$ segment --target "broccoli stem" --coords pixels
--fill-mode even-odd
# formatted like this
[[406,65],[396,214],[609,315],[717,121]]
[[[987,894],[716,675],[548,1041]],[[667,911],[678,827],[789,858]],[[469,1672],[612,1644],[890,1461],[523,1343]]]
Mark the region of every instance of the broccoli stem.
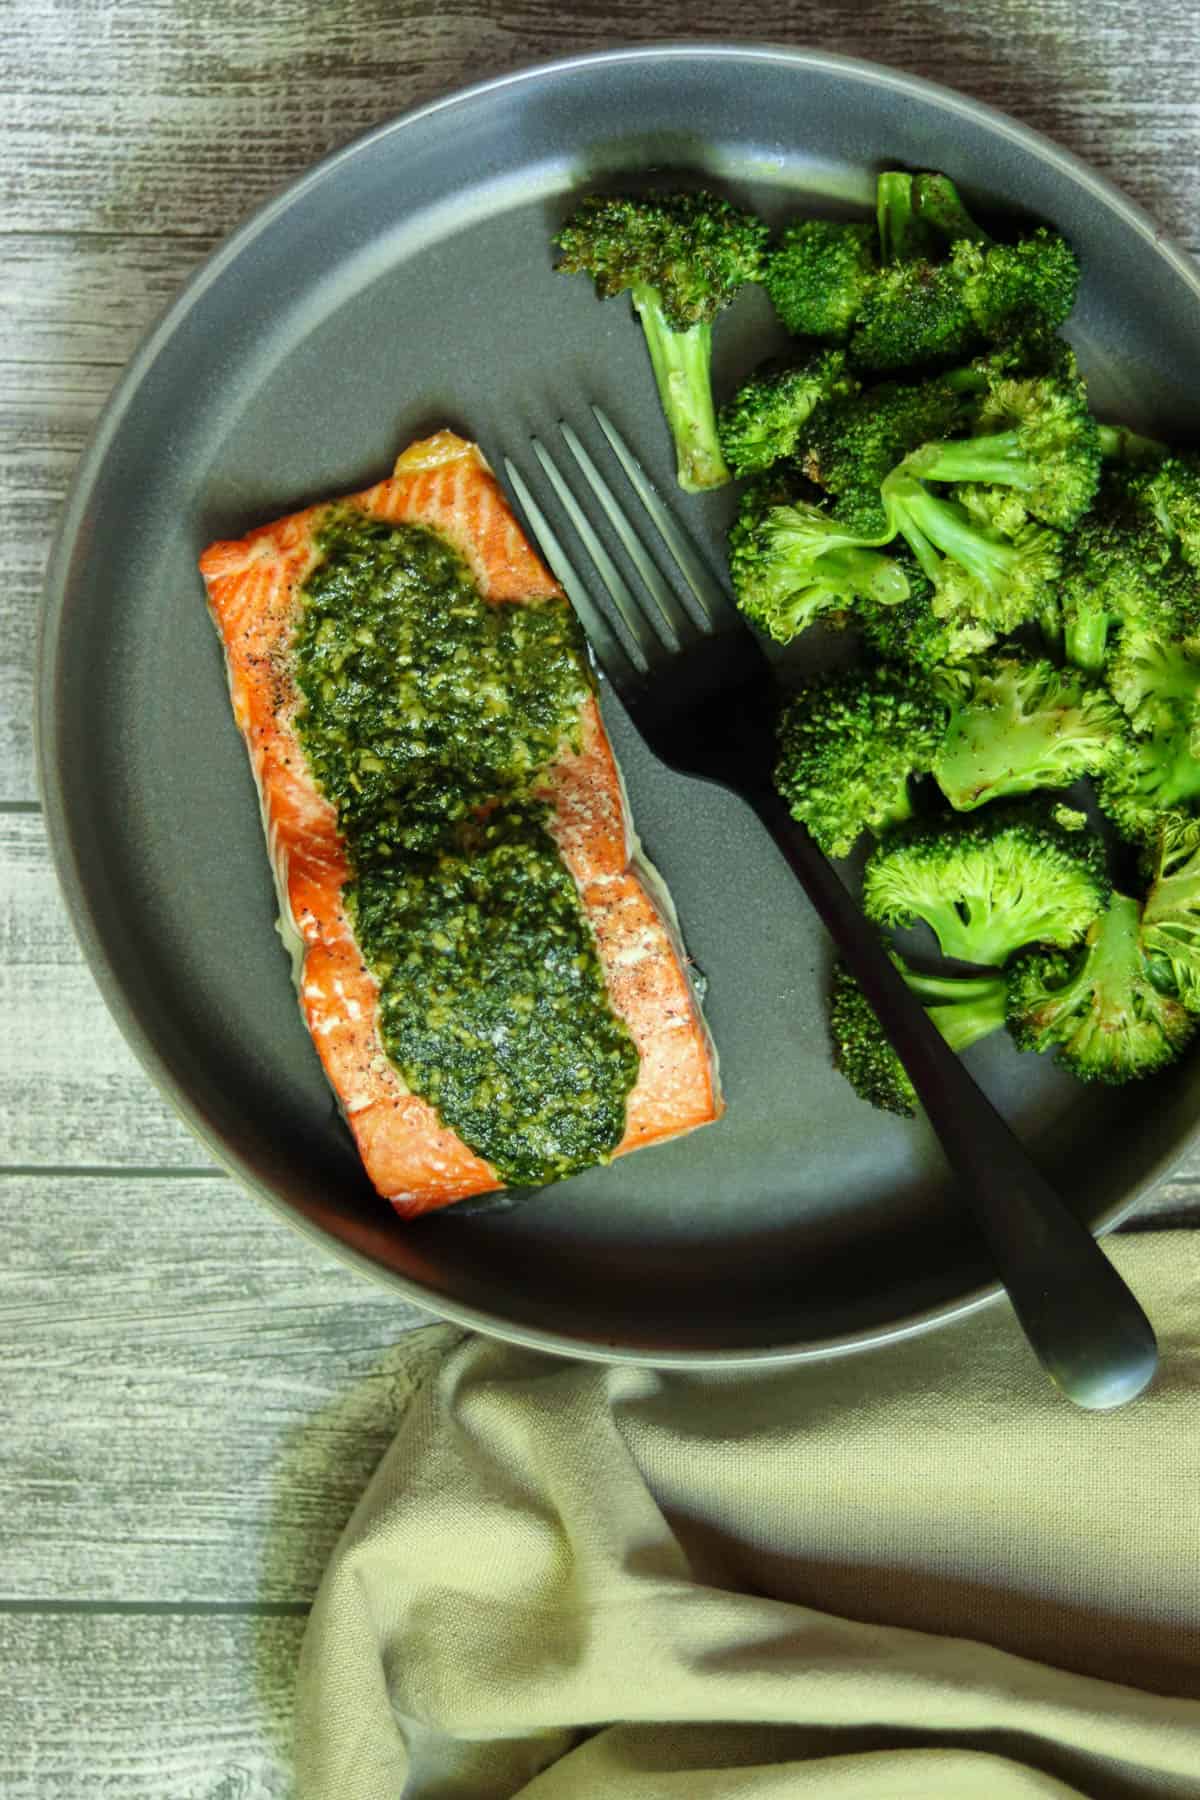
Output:
[[1077,605],[1066,618],[1064,630],[1064,652],[1068,662],[1079,668],[1092,673],[1101,673],[1105,665],[1111,616],[1104,606]]
[[879,175],[877,182],[876,208],[881,261],[885,264],[918,260],[930,255],[932,247],[930,231],[918,216],[914,207],[913,176],[890,170]]
[[633,303],[642,323],[664,413],[676,447],[678,484],[687,492],[702,492],[728,483],[731,477],[720,448],[711,383],[712,331],[709,322],[701,322],[683,331],[674,330],[665,316],[657,289],[640,283],[631,290]]
[[1103,457],[1127,462],[1156,461],[1168,455],[1168,446],[1160,441],[1141,435],[1124,426],[1098,424],[1098,430],[1100,451]]
[[1003,431],[960,440],[929,443],[921,446],[905,460],[910,471],[916,477],[945,482],[977,482],[1014,487],[1029,490],[1037,483],[1037,470],[1030,464],[1017,431]]
[[918,214],[944,238],[950,242],[965,241],[985,245],[994,242],[969,214],[953,182],[943,174],[930,173],[917,176],[914,185],[914,197]]
[[954,560],[991,592],[999,595],[1010,575],[1014,553],[1008,542],[985,535],[960,505],[932,493],[902,465],[883,482],[882,493],[890,525],[906,539],[926,574],[936,582],[939,573],[936,558],[930,567],[931,548]]
[[1053,996],[1057,1005],[1064,1014],[1086,1003],[1085,1019],[1077,1035],[1077,1047],[1085,1052],[1095,1039],[1120,1030],[1130,1005],[1132,977],[1142,966],[1140,935],[1141,906],[1137,900],[1114,891],[1108,907],[1088,937],[1088,954],[1081,960],[1070,981]]
[[972,1000],[991,1000],[997,989],[1001,989],[1001,1004],[1003,1008],[1003,979],[999,974],[991,973],[974,976],[942,976],[906,967],[904,974],[906,983],[914,994],[921,999],[932,1003]]
[[997,916],[985,903],[969,911],[951,902],[928,909],[926,916],[944,956],[982,967],[1000,966],[1010,954],[1015,933],[1011,912]]
[[1002,1028],[1006,1018],[1006,987],[1002,978],[950,983],[946,986],[977,987],[980,991],[974,999],[954,997],[949,1003],[927,1006],[928,1014],[952,1050],[959,1054],[976,1042]]

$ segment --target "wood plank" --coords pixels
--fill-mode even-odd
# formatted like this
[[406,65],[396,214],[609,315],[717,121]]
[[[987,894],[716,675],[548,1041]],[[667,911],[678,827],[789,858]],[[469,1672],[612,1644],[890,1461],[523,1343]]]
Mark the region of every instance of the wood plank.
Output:
[[217,239],[123,235],[118,237],[29,236],[9,233],[4,238],[5,263],[0,284],[0,341],[10,362],[0,366],[0,395],[17,399],[27,392],[26,378],[15,371],[28,364],[35,365],[34,380],[44,383],[73,363],[119,369],[127,360],[150,324],[166,307]]
[[42,581],[54,527],[72,473],[87,437],[119,371],[116,364],[0,364],[0,802],[25,801],[36,797],[32,733],[33,673]]
[[249,12],[228,0],[141,0],[134,7],[76,7],[65,31],[60,0],[28,0],[12,11],[6,38],[6,153],[0,160],[0,203],[8,230],[219,234],[326,151],[401,110],[469,80],[545,58],[613,44],[711,36],[798,43],[876,59],[950,83],[1040,126],[1151,205],[1163,226],[1196,243],[1198,229],[1187,180],[1196,140],[1195,11],[1189,0],[1176,0],[1137,14],[1128,0],[1046,0],[1034,10],[1021,0],[968,9],[946,0],[883,17],[851,0],[763,0],[750,22],[734,0],[712,0],[699,18],[690,0],[585,2],[565,12],[551,0],[520,0],[504,9],[430,8],[418,0],[314,11],[274,0]]
[[143,1073],[105,1007],[70,928],[53,873],[41,818],[36,814],[0,812],[0,1008],[7,1024],[5,1049],[0,1064],[0,1165],[174,1166],[204,1168],[211,1160]]
[[239,1615],[192,1617],[74,1614],[51,1616],[0,1615],[0,1723],[6,1800],[77,1800],[84,1795],[110,1795],[125,1800],[282,1800],[293,1791],[290,1770],[292,1694],[304,1619]]
[[397,1346],[429,1317],[302,1239],[236,1185],[222,1178],[0,1176],[5,1252],[0,1268],[0,1437],[0,1603],[75,1600],[159,1602],[308,1602],[334,1543],[398,1424],[408,1391]]
[[0,290],[0,343],[8,360],[0,361],[0,801],[23,801],[36,797],[31,719],[36,628],[45,563],[57,515],[80,453],[121,369],[142,337],[212,245],[211,241],[127,237],[84,240],[7,236]]

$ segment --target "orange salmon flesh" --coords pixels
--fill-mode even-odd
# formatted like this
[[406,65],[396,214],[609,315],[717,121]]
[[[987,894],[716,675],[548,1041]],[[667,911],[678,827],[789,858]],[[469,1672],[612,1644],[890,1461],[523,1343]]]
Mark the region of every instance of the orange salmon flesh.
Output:
[[[496,1170],[473,1152],[405,1082],[383,1051],[378,1024],[379,986],[362,958],[342,900],[352,873],[333,807],[318,790],[294,727],[300,703],[292,648],[304,584],[320,557],[314,541],[327,505],[317,505],[205,550],[199,565],[225,655],[235,719],[246,743],[258,791],[285,932],[300,944],[299,995],[303,1015],[373,1185],[408,1218],[504,1185]],[[672,922],[654,897],[637,853],[623,787],[596,701],[589,695],[580,712],[579,749],[562,752],[538,785],[550,808],[548,824],[593,928],[612,1007],[627,1024],[640,1054],[640,1072],[628,1099],[626,1128],[617,1155],[711,1123],[722,1111],[712,1044],[696,1003]],[[439,534],[464,558],[484,599],[497,605],[562,594],[560,588],[530,548],[479,448],[446,430],[403,451],[391,477],[349,500],[378,519],[419,525]]]

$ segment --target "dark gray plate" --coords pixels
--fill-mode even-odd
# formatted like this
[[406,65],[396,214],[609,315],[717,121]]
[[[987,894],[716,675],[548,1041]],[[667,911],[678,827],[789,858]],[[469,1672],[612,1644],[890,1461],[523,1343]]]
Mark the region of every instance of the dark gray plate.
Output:
[[[1100,406],[1145,427],[1186,434],[1200,382],[1200,281],[1136,208],[1054,146],[999,115],[911,78],[820,54],[709,46],[618,52],[506,77],[410,115],[330,158],[251,221],[202,270],[133,361],[80,468],[49,575],[40,685],[40,748],[47,815],[69,904],[100,986],[137,1053],[214,1155],[296,1225],[406,1295],[486,1330],[578,1353],[694,1363],[824,1355],[959,1314],[995,1292],[926,1128],[872,1114],[831,1070],[821,1015],[827,946],[776,854],[741,805],[662,771],[616,715],[611,720],[642,834],[675,894],[692,952],[709,979],[708,1011],[722,1056],[730,1110],[718,1126],[505,1207],[400,1225],[366,1185],[298,1017],[280,947],[254,797],[194,563],[206,542],[385,473],[400,443],[448,421],[498,455],[594,396],[608,406],[669,492],[671,468],[639,332],[624,301],[598,305],[587,283],[551,273],[550,232],[580,186],[653,169],[709,176],[774,220],[797,208],[867,207],[880,163],[946,168],[979,203],[1046,217],[1070,234],[1087,272],[1073,331]],[[1093,1226],[1109,1226],[1185,1146],[1200,1099],[1200,1058],[1141,1093],[1087,1093],[1001,1043],[972,1056],[978,1075]],[[724,391],[776,340],[764,308],[748,295],[718,329],[717,382]],[[718,568],[729,497],[679,502]]]

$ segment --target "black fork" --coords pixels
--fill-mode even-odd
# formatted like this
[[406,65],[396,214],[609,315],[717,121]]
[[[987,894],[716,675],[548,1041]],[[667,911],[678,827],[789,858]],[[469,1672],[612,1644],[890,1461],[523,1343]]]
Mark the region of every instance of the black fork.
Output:
[[[771,781],[779,690],[768,659],[605,413],[593,407],[596,420],[640,510],[682,575],[691,601],[686,607],[651,556],[612,482],[569,423],[559,424],[573,481],[539,439],[530,450],[610,600],[613,616],[600,607],[519,469],[506,458],[506,471],[535,536],[579,616],[602,671],[652,751],[670,768],[729,788],[750,804],[793,870],[887,1032],[938,1137],[1034,1352],[1065,1395],[1083,1408],[1102,1409],[1120,1405],[1142,1391],[1154,1374],[1158,1352],[1149,1320],[1094,1239],[1040,1172],[911,994],[855,900],[806,830],[794,821]],[[637,572],[638,589],[627,580],[594,527],[579,493],[590,494]]]

